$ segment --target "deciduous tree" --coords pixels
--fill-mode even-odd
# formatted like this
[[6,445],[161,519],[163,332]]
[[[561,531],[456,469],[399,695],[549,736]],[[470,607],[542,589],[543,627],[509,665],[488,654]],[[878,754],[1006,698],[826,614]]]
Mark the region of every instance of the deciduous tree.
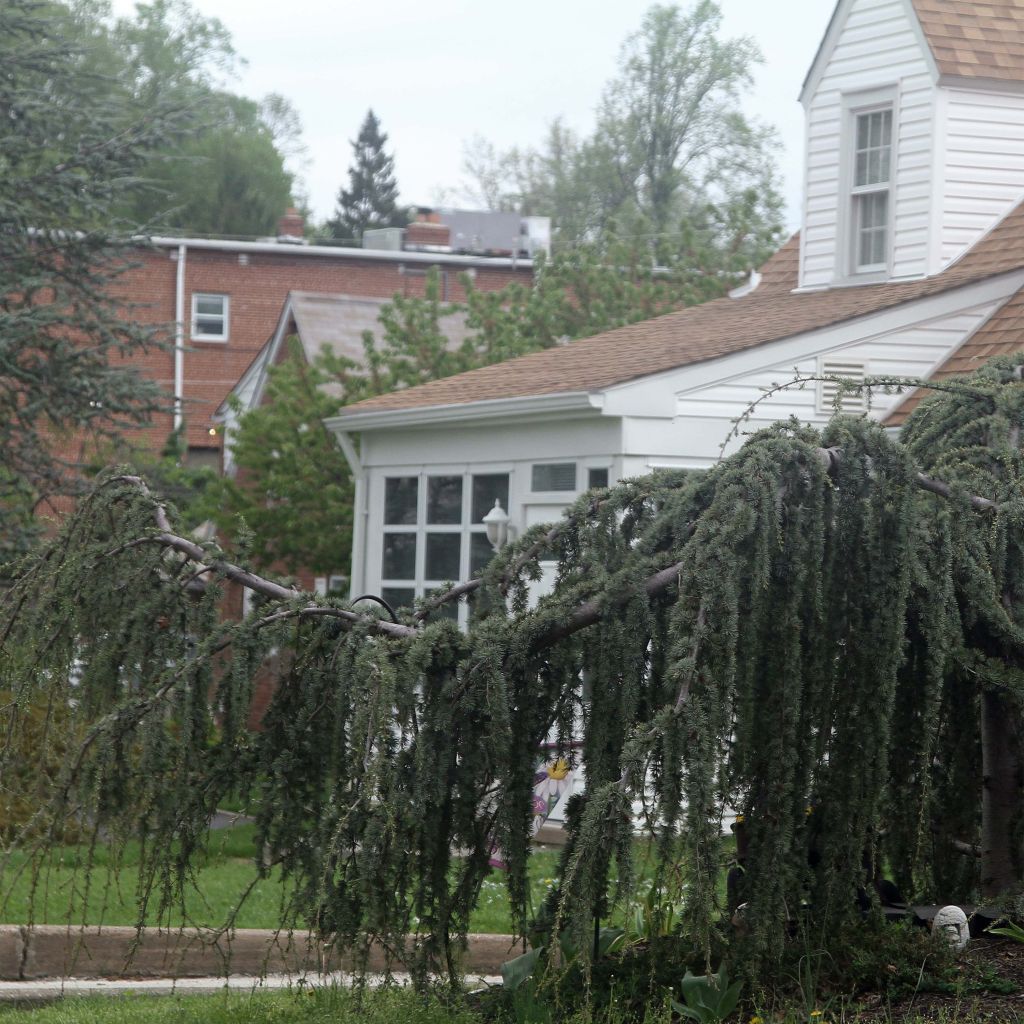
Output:
[[757,253],[773,243],[778,234],[781,205],[774,161],[775,133],[744,116],[739,105],[740,94],[750,86],[752,69],[762,58],[750,38],[720,39],[721,14],[713,0],[702,0],[690,9],[656,5],[646,13],[641,28],[623,45],[618,71],[605,88],[592,135],[578,138],[556,120],[539,150],[515,148],[503,153],[479,138],[470,143],[465,164],[473,192],[497,207],[552,216],[556,240],[564,245],[610,233],[643,240],[651,252],[665,262],[684,255],[706,270],[757,266]]

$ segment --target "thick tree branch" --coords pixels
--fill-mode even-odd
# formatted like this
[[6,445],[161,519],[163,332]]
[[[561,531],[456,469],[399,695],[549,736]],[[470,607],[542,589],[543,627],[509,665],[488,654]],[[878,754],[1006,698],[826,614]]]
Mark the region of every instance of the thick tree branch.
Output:
[[[174,533],[163,506],[155,502],[154,516],[159,532],[146,540],[178,552],[196,563],[198,572],[212,572],[274,601],[294,601],[305,596],[304,592],[274,582],[222,559],[208,560],[208,553],[197,543]],[[349,627],[366,627],[376,634],[396,639],[409,639],[418,635],[421,628],[392,622],[343,609],[311,604],[268,615],[260,624],[266,625],[289,618],[327,617],[336,619]],[[617,606],[616,602],[590,600],[579,605],[559,624],[535,640],[540,648],[548,647],[599,621],[608,611]],[[415,619],[421,623],[430,611],[474,592],[483,584],[479,578],[461,583],[435,598],[416,614]],[[643,589],[650,598],[656,596],[677,583],[682,563],[677,563],[655,573],[642,582]],[[508,575],[520,568],[559,535],[565,524],[556,524],[544,537],[518,556]],[[948,500],[955,495],[949,484],[918,473],[916,482],[920,488]],[[837,448],[820,448],[817,455],[828,472],[834,474],[842,462],[842,450]],[[988,498],[970,495],[970,505],[981,512],[998,508],[998,503]],[[132,484],[150,494],[144,481],[139,477],[124,476],[113,479]]]

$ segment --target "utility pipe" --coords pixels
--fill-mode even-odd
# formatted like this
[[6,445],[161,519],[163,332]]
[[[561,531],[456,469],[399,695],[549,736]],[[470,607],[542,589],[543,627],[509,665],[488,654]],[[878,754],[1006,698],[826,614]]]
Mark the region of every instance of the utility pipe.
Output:
[[184,379],[184,324],[186,244],[180,243],[177,250],[175,317],[174,372],[174,403],[173,426],[174,431],[180,430],[183,423]]

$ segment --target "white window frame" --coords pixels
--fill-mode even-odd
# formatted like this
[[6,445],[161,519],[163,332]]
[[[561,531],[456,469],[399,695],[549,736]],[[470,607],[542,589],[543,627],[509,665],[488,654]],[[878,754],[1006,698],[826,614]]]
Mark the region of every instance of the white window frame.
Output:
[[[193,292],[191,306],[192,310],[191,329],[190,336],[192,340],[219,342],[227,342],[229,337],[230,307],[230,296],[222,293],[211,293]],[[198,308],[199,299],[221,299],[223,304],[222,321],[222,332],[217,334],[208,333],[199,331],[197,326],[199,317]],[[213,314],[204,314],[206,318]]]
[[[428,470],[419,469],[405,470],[390,467],[380,475],[378,507],[380,511],[380,547],[375,575],[379,580],[379,592],[388,589],[412,589],[415,598],[420,598],[443,586],[447,581],[426,577],[426,550],[428,533],[457,534],[460,538],[459,574],[453,582],[457,583],[469,578],[472,535],[486,535],[486,525],[482,522],[471,522],[472,504],[472,480],[473,476],[506,475],[509,479],[509,506],[512,502],[514,474],[512,465],[503,464],[490,467],[432,467]],[[430,477],[462,477],[462,502],[461,521],[457,524],[429,524],[425,521]],[[387,478],[414,477],[418,479],[416,515],[416,524],[384,524],[384,511],[386,504]],[[384,537],[390,533],[416,534],[415,578],[405,580],[383,576]],[[468,607],[463,600],[457,604],[459,623],[465,625],[468,620]]]
[[[845,95],[842,100],[842,142],[840,148],[839,189],[840,212],[836,252],[837,261],[836,276],[840,283],[856,284],[886,280],[891,273],[896,208],[895,201],[899,129],[898,117],[899,99],[897,86],[889,86]],[[860,117],[887,110],[891,112],[891,124],[889,178],[887,182],[861,186],[855,184],[858,121]],[[859,226],[862,197],[882,194],[887,197],[885,251],[883,263],[858,265],[860,233]]]

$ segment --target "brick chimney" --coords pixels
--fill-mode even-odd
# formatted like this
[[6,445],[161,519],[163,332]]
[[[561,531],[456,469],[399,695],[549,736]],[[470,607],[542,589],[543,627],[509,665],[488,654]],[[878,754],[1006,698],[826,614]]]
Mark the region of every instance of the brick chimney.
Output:
[[406,228],[405,237],[405,246],[406,250],[450,251],[450,229],[447,225],[440,223],[440,216],[434,211],[419,210],[415,220]]
[[279,242],[298,243],[304,242],[304,218],[295,207],[288,207],[278,221],[277,237]]

